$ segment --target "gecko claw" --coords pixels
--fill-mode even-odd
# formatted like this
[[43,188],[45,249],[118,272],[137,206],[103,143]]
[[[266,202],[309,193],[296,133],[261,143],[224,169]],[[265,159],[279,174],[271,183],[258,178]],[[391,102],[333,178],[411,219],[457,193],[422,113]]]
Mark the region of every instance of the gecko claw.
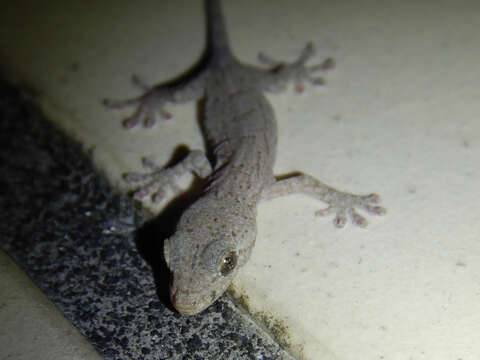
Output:
[[374,207],[367,205],[366,207],[365,205],[365,210],[366,210],[370,213],[374,214],[375,215],[382,216],[386,214],[387,212],[388,211],[384,208],[380,206],[374,206]]
[[332,70],[336,67],[336,63],[334,58],[333,57],[329,57],[323,61],[320,65],[320,70],[323,71],[327,71]]
[[299,58],[297,61],[302,64],[303,64],[310,58],[315,54],[315,48],[313,42],[308,42],[305,46],[301,53]]
[[326,80],[322,77],[314,77],[310,78],[310,83],[315,86],[324,86],[326,84]]
[[166,111],[162,110],[160,113],[162,118],[165,120],[169,120],[173,118],[173,114],[170,113]]
[[140,122],[140,118],[137,116],[132,116],[128,118],[127,118],[122,121],[122,127],[127,130],[129,130],[137,126]]
[[133,193],[133,197],[138,200],[142,200],[143,199],[151,193],[150,189],[147,187],[143,187],[138,190],[134,192]]
[[345,209],[340,209],[334,206],[330,206],[324,209],[321,209],[315,212],[315,216],[317,216],[324,217],[333,213],[335,213],[335,216],[333,220],[333,225],[337,228],[344,228],[347,222],[347,218],[345,214]]
[[368,223],[368,222],[365,217],[364,217],[356,212],[352,207],[350,210],[349,208],[349,216],[353,224],[362,228],[363,228],[367,227]]
[[145,174],[143,174],[135,172],[129,172],[131,173],[127,173],[123,174],[123,178],[127,183],[132,184],[136,184],[141,183],[145,181]]
[[153,158],[149,156],[145,156],[141,158],[142,167],[145,169],[149,171],[158,170],[159,168],[159,167]]
[[344,228],[346,224],[347,220],[346,217],[338,215],[334,218],[333,223],[336,228]]
[[150,116],[146,116],[144,119],[143,124],[144,128],[146,128],[148,129],[153,127],[156,123],[156,119],[154,117]]
[[334,58],[330,57],[329,57],[322,62],[322,63],[314,65],[309,67],[309,72],[324,71],[328,71],[334,69],[336,65]]
[[133,84],[141,90],[147,92],[151,90],[151,86],[149,85],[141,79],[138,75],[134,74],[133,73],[131,80]]
[[160,189],[155,193],[152,196],[152,201],[157,204],[161,202],[166,196],[166,192],[163,188],[161,189]]
[[298,83],[295,85],[295,89],[296,93],[300,94],[304,92],[305,88],[306,87],[302,84],[304,83]]
[[376,204],[376,203],[380,202],[380,198],[378,194],[372,193],[364,196],[362,196],[362,200],[366,201],[367,202]]
[[259,52],[257,56],[259,62],[267,66],[274,68],[284,65],[284,63],[276,60],[271,57],[268,55],[262,52]]
[[[165,191],[162,184],[157,182],[153,179],[146,184],[141,186],[137,190],[133,192],[133,197],[138,200],[141,200],[148,196],[151,196],[152,200],[157,203],[161,201],[165,196]],[[149,177],[152,178],[154,177]]]
[[315,216],[323,217],[328,215],[336,211],[336,210],[333,206],[329,206],[329,207],[322,209],[318,210],[315,212]]
[[387,211],[386,209],[382,207],[377,205],[380,201],[381,200],[379,195],[375,194],[370,194],[361,198],[361,207],[366,211],[369,213],[376,215],[381,216],[385,215]]

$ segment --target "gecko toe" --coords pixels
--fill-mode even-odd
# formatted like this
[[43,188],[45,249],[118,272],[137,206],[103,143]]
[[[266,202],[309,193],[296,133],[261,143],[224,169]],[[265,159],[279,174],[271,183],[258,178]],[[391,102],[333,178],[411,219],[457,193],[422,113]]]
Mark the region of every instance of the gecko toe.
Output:
[[172,117],[174,117],[172,113],[162,110],[160,113],[161,117],[165,120],[170,120],[174,118]]
[[284,63],[282,62],[277,60],[266,54],[262,52],[260,52],[257,57],[260,63],[269,66],[273,68],[276,68],[282,65]]
[[149,91],[151,88],[152,87],[142,80],[138,75],[134,74],[133,73],[131,80],[134,85],[140,89],[144,91]]
[[322,86],[326,85],[326,80],[322,77],[311,77],[309,80],[312,85],[317,86]]
[[162,192],[163,190],[161,184],[160,184],[153,182],[148,183],[148,184],[141,187],[133,193],[134,198],[140,200],[141,200],[148,196],[152,195],[152,200],[154,200],[155,194],[163,193]]
[[368,222],[366,219],[366,218],[359,214],[352,208],[353,209],[349,209],[349,215],[353,224],[359,227],[363,228],[367,227],[368,223]]
[[344,209],[339,208],[335,206],[329,206],[329,207],[322,209],[318,210],[315,212],[315,216],[320,216],[322,217],[335,213],[335,216],[333,220],[333,223],[336,228],[342,228],[346,226],[347,220],[346,214]]
[[127,118],[122,121],[122,127],[127,130],[129,130],[135,127],[140,123],[141,119],[140,114],[137,114],[137,113]]
[[387,212],[386,208],[379,206],[364,205],[364,209],[370,213],[375,215],[382,216],[386,214]]
[[123,178],[127,183],[132,184],[138,184],[144,182],[145,182],[146,178],[145,174],[143,174],[135,172],[131,172],[123,174]]
[[143,199],[151,193],[145,188],[143,187],[133,193],[133,198],[138,200],[142,200]]
[[295,92],[298,94],[302,94],[304,92],[305,88],[304,84],[300,81],[296,83],[295,88]]
[[160,170],[161,169],[157,164],[153,158],[149,156],[144,156],[146,157],[142,157],[141,160],[143,168],[151,172],[156,170]]
[[319,66],[320,66],[320,70],[324,71],[328,71],[334,69],[336,66],[335,59],[331,57],[329,57],[323,61]]
[[367,203],[372,204],[376,204],[380,202],[380,196],[377,194],[373,193],[361,197],[361,199]]
[[379,195],[375,194],[370,194],[361,198],[361,205],[363,209],[369,213],[380,216],[386,214],[386,209],[382,207],[377,205],[381,200]]
[[336,211],[334,207],[333,206],[329,206],[329,207],[322,209],[318,210],[315,212],[315,216],[323,217],[331,214],[335,212]]
[[153,202],[157,204],[161,202],[166,196],[166,191],[162,188],[157,191],[157,192],[153,194],[152,199]]
[[120,109],[125,106],[123,102],[121,102],[110,99],[106,98],[102,100],[102,105],[110,109]]
[[336,228],[344,228],[347,222],[347,219],[344,214],[337,213],[337,214],[333,220],[333,223]]
[[143,127],[147,129],[149,129],[153,127],[156,123],[156,120],[153,114],[150,114],[144,118],[143,123]]
[[304,63],[315,54],[315,48],[313,42],[308,42],[305,46],[299,58],[299,62],[302,63]]

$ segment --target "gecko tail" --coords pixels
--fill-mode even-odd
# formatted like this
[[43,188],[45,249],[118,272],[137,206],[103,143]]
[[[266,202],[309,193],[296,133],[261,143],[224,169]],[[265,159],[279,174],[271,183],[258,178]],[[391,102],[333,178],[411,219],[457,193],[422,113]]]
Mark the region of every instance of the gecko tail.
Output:
[[232,53],[229,44],[229,40],[224,18],[221,7],[220,0],[205,0],[205,4],[207,25],[207,48],[213,57],[213,60],[220,63],[232,57]]

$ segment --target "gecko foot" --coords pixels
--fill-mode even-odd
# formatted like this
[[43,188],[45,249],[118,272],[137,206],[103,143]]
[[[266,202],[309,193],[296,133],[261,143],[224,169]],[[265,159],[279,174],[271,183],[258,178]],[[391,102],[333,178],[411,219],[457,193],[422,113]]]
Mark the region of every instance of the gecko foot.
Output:
[[363,195],[355,195],[334,190],[330,195],[326,201],[330,204],[327,208],[319,210],[314,214],[317,216],[324,216],[332,214],[336,214],[332,224],[338,228],[343,228],[347,222],[347,217],[355,225],[364,228],[369,224],[366,218],[358,213],[354,208],[360,208],[373,215],[383,215],[386,213],[386,209],[377,205],[381,199],[377,194]]
[[296,93],[302,93],[305,88],[305,81],[316,86],[324,85],[326,82],[324,78],[312,74],[318,71],[325,71],[333,69],[335,66],[335,62],[333,58],[328,58],[321,63],[311,66],[306,66],[306,62],[316,53],[312,42],[308,42],[297,60],[291,63],[282,62],[274,59],[269,56],[262,53],[258,55],[259,60],[264,64],[272,67],[277,76],[285,79],[286,80],[293,79],[295,86]]
[[176,195],[182,192],[182,189],[178,186],[179,178],[188,172],[192,172],[202,179],[211,173],[211,166],[208,160],[202,151],[196,150],[191,152],[180,162],[172,167],[166,168],[159,166],[150,158],[142,158],[142,164],[146,171],[142,173],[136,172],[124,173],[124,180],[134,188],[133,195],[135,199],[141,200],[150,195],[153,202],[157,203],[161,201],[165,198],[168,188]]
[[122,124],[125,129],[130,129],[140,124],[149,129],[155,125],[158,115],[165,120],[172,119],[173,115],[163,109],[165,103],[169,95],[166,89],[163,89],[159,87],[150,87],[141,81],[137,76],[133,76],[132,81],[135,85],[145,91],[143,95],[135,98],[124,100],[118,100],[104,99],[102,102],[105,107],[112,109],[121,109],[132,106],[137,106],[137,110],[129,117],[123,120]]

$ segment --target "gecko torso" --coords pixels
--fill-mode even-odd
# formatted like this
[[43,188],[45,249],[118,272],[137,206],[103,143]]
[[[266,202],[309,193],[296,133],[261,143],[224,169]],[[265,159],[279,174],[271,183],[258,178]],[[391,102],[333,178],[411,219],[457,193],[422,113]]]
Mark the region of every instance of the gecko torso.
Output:
[[332,64],[331,60],[309,68],[304,65],[313,54],[313,46],[307,45],[298,60],[292,63],[277,62],[263,55],[262,60],[272,68],[264,69],[242,64],[231,53],[220,7],[219,0],[206,0],[208,39],[204,62],[187,77],[175,83],[148,88],[141,84],[147,91],[138,98],[120,102],[106,102],[107,106],[118,108],[127,105],[138,104],[138,111],[123,123],[128,129],[140,123],[147,127],[151,126],[156,115],[171,116],[162,108],[166,103],[193,100],[204,98],[205,102],[202,129],[212,156],[210,162],[201,151],[194,151],[184,160],[173,168],[165,169],[154,167],[151,172],[144,174],[130,174],[126,177],[132,182],[142,183],[136,197],[163,193],[162,188],[176,181],[177,176],[186,171],[192,171],[208,180],[202,194],[182,215],[176,227],[176,232],[164,243],[164,257],[172,276],[170,296],[173,305],[181,314],[188,315],[200,312],[216,300],[228,287],[239,270],[248,260],[256,239],[256,209],[259,201],[296,192],[303,192],[327,203],[329,207],[316,213],[320,215],[335,213],[335,225],[342,228],[348,216],[358,226],[366,226],[366,220],[354,211],[354,207],[360,207],[373,214],[383,214],[385,210],[376,205],[378,198],[375,194],[360,196],[338,191],[306,174],[299,174],[278,180],[274,177],[273,170],[277,140],[277,132],[273,109],[263,94],[264,91],[277,91],[284,88],[287,82],[293,80],[296,84],[297,89],[302,89],[304,80],[321,85],[321,79],[312,77],[310,72],[327,69]]

